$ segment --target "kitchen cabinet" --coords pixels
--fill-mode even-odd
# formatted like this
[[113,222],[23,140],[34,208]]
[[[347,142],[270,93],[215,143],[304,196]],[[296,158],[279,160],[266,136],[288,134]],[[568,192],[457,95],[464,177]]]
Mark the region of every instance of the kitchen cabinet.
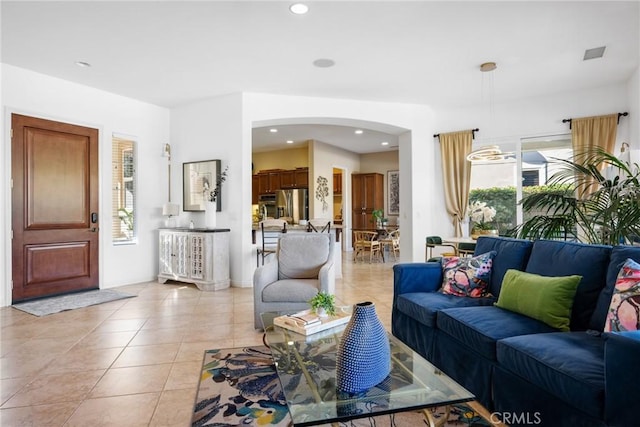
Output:
[[281,188],[285,189],[290,188],[295,188],[296,186],[295,175],[295,171],[293,170],[285,170],[280,173],[280,180]]
[[281,170],[274,170],[272,171],[265,171],[258,173],[258,189],[259,194],[273,194],[277,190],[281,189]]
[[308,168],[297,168],[294,170],[286,170],[262,171],[258,173],[259,179],[259,194],[264,194],[273,193],[277,190],[281,189],[304,188],[308,188]]
[[297,168],[294,170],[285,170],[281,171],[281,188],[285,189],[292,188],[308,188],[308,168]]
[[229,253],[229,229],[167,229],[159,230],[159,264],[158,283],[164,283],[168,280],[172,280],[193,283],[202,291],[211,291],[228,288],[230,284]]
[[372,212],[375,209],[384,209],[384,182],[383,175],[378,173],[367,173],[365,174],[352,174],[352,229],[360,229],[371,228],[375,226],[373,219]]
[[333,174],[333,193],[336,194],[342,194],[342,174]]
[[302,168],[296,168],[294,172],[295,182],[295,187],[298,188],[308,188],[309,184],[309,169],[306,167]]

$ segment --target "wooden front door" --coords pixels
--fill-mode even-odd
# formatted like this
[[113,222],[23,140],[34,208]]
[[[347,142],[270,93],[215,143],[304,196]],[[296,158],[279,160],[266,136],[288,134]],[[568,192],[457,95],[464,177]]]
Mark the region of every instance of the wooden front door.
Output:
[[98,288],[98,251],[99,245],[98,218],[98,130],[89,128],[14,114],[12,120],[12,294],[13,302],[61,293]]

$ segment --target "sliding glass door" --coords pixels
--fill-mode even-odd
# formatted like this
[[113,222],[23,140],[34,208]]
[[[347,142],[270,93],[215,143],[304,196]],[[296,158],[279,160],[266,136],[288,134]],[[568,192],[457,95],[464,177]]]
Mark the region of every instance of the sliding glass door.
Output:
[[[523,216],[521,206],[517,203],[526,195],[535,192],[544,191],[548,180],[559,167],[554,159],[570,159],[572,155],[571,140],[571,135],[555,135],[498,142],[495,146],[494,155],[490,154],[472,162],[470,193],[470,204],[476,202],[496,210],[491,226],[498,230],[500,235],[505,235],[511,229],[522,222]],[[474,143],[474,150],[486,147]],[[474,227],[472,222],[469,227]]]

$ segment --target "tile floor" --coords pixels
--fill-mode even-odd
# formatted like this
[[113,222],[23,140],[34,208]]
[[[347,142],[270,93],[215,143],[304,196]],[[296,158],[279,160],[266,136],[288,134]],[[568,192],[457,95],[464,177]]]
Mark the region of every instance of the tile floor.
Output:
[[[195,286],[181,283],[161,284],[151,282],[119,287],[122,291],[134,293],[137,297],[38,318],[10,307],[0,307],[0,426],[66,426],[114,426],[123,427],[146,426],[189,426],[204,350],[262,344],[262,333],[253,329],[253,298],[251,289],[235,288],[214,292],[201,292]],[[393,263],[355,264],[346,255],[343,265],[343,278],[336,280],[336,295],[339,304],[350,304],[366,300],[376,303],[377,314],[390,331]]]

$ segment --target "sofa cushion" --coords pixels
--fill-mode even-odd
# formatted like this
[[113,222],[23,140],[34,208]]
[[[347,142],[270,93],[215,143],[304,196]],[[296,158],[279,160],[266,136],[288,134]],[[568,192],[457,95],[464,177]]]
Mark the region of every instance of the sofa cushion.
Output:
[[557,330],[535,319],[493,306],[487,307],[472,307],[444,309],[438,314],[436,321],[438,329],[462,343],[467,347],[476,351],[486,358],[495,360],[495,349],[496,341],[507,337],[530,334],[554,332]]
[[492,295],[498,297],[504,275],[508,269],[524,270],[527,264],[533,243],[529,240],[525,240],[501,237],[494,237],[480,236],[477,241],[475,253],[480,254],[496,250],[497,255],[493,258],[491,279],[489,286],[489,290]]
[[[503,339],[497,343],[497,358],[499,365],[573,406],[581,409],[593,416],[602,419],[603,415],[604,391],[604,339],[584,332],[555,333],[520,336]],[[501,384],[495,384],[496,389]]]
[[310,279],[282,279],[267,285],[262,292],[262,301],[267,302],[307,302],[316,295],[320,286],[318,280]]
[[639,311],[640,303],[640,265],[629,258],[620,270],[615,286],[604,328],[604,332],[617,331],[633,331],[639,329],[640,321]]
[[486,306],[492,305],[495,301],[493,297],[479,298],[458,297],[437,292],[427,293],[419,292],[421,293],[408,293],[400,295],[397,299],[395,309],[427,326],[434,328],[436,327],[436,314],[441,310],[447,308],[477,306],[481,305]]
[[605,285],[607,269],[612,248],[609,246],[560,241],[539,240],[534,242],[530,257],[525,271],[531,273],[547,276],[560,276],[581,275],[582,279],[577,289],[571,316],[571,330],[589,330],[591,317],[594,312],[599,294]]
[[290,233],[280,238],[278,244],[278,253],[277,257],[279,265],[279,279],[288,279],[303,278],[307,279],[318,278],[319,272],[321,268],[329,259],[330,247],[331,239],[329,234],[323,233]]
[[442,292],[446,294],[476,298],[487,296],[488,292],[487,288],[490,280],[492,267],[492,260],[496,254],[496,250],[471,257],[442,257],[443,275]]
[[628,258],[640,263],[640,247],[630,246],[615,246],[611,252],[610,260],[607,271],[606,282],[606,286],[601,292],[598,298],[596,308],[591,318],[590,325],[590,329],[602,331],[604,327],[605,321],[610,304],[618,273]]
[[569,331],[571,311],[577,287],[581,279],[579,275],[555,277],[547,277],[515,270],[508,270],[504,277],[502,288],[496,306],[539,320],[554,328],[564,331]]

